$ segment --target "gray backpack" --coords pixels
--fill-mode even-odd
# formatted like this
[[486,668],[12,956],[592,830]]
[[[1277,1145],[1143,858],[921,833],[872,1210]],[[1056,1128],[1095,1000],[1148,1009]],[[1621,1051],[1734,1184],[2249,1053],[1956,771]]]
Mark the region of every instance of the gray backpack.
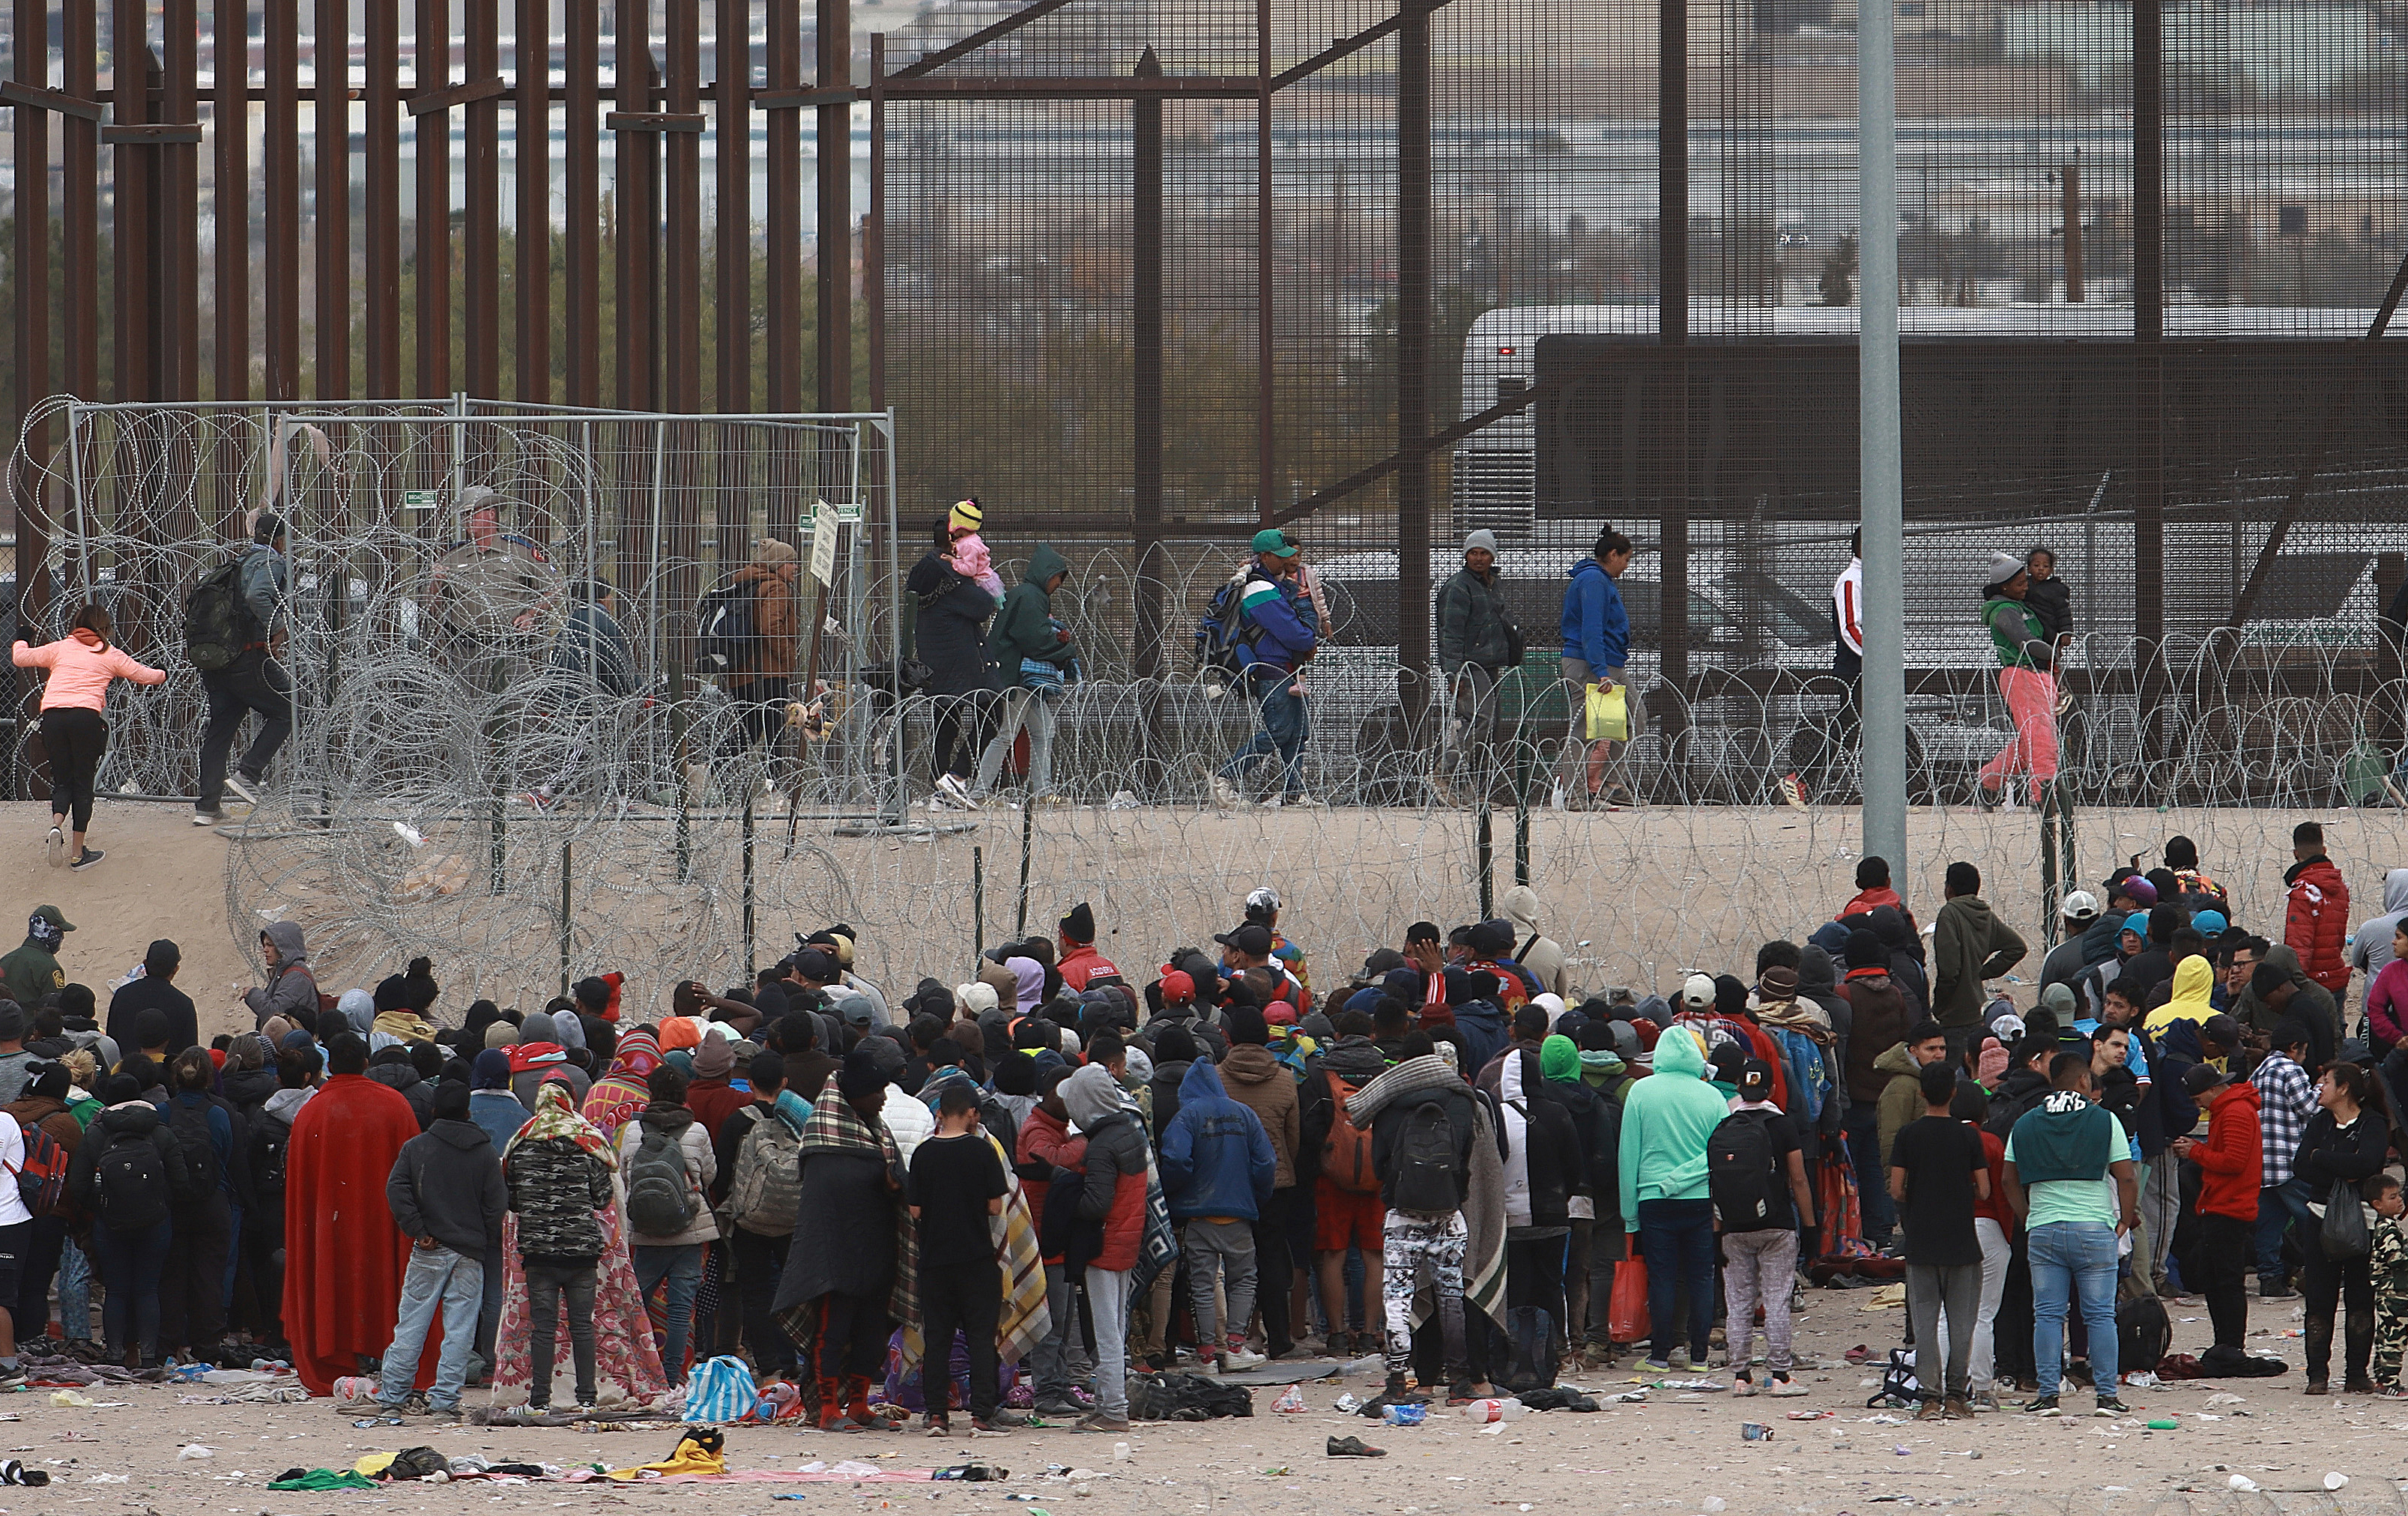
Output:
[[669,1237],[681,1234],[693,1224],[699,1208],[689,1181],[681,1143],[646,1125],[638,1150],[626,1166],[626,1215],[635,1233],[648,1237]]

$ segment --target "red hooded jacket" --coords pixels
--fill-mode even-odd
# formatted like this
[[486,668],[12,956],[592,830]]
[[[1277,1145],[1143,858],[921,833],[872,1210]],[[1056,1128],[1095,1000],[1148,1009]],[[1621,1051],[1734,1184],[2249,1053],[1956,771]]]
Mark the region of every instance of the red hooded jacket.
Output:
[[2304,974],[2339,998],[2344,991],[2351,973],[2344,953],[2348,932],[2349,891],[2338,868],[2322,854],[2295,864],[2286,876],[2288,887],[2283,941],[2299,954]]
[[2208,1139],[2193,1148],[2190,1157],[2202,1170],[2203,1181],[2198,1201],[2199,1212],[2254,1222],[2258,1213],[2262,1154],[2258,1090],[2247,1080],[2238,1080],[2222,1089],[2210,1104]]

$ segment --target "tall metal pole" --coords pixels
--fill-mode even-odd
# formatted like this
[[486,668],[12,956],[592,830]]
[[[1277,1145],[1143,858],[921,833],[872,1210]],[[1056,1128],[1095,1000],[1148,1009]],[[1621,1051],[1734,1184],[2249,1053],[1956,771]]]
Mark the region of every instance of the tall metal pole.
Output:
[[1894,26],[1889,9],[1881,8],[1879,23],[1865,25],[1860,8],[1856,42],[1859,79],[1860,325],[1859,380],[1862,555],[1867,607],[1863,678],[1863,850],[1889,861],[1895,878],[1904,875],[1906,786],[1902,614],[1902,477],[1900,426]]
[[1397,82],[1398,181],[1396,203],[1398,293],[1397,393],[1398,449],[1403,460],[1397,473],[1398,578],[1398,654],[1400,705],[1415,730],[1428,703],[1431,625],[1429,466],[1421,446],[1429,432],[1428,396],[1432,298],[1432,148],[1431,16],[1428,0],[1400,0]]
[[[1133,669],[1140,679],[1158,679],[1166,674],[1163,634],[1165,562],[1161,544],[1164,479],[1164,126],[1162,95],[1146,93],[1133,101],[1135,138],[1132,218],[1133,365],[1132,399],[1133,535],[1138,556],[1134,594]],[[1135,72],[1140,80],[1159,80],[1163,69],[1150,46],[1137,62]]]

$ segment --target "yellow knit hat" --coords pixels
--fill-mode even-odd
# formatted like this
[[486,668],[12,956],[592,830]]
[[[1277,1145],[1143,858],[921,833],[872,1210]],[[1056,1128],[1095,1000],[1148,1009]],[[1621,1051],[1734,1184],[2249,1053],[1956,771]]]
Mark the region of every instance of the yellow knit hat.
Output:
[[972,497],[955,503],[951,508],[949,519],[949,530],[958,532],[979,532],[982,524],[982,511],[977,500]]

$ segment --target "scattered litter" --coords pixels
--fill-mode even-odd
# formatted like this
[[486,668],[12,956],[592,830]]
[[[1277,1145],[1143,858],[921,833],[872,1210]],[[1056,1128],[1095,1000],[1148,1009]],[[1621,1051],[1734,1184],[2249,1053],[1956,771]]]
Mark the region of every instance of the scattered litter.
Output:
[[2256,1481],[2242,1474],[2235,1473],[2229,1476],[2227,1488],[2236,1492],[2247,1493],[2257,1491],[2260,1488]]
[[104,1472],[93,1474],[87,1477],[87,1481],[96,1483],[130,1483],[130,1476]]
[[197,1443],[186,1445],[179,1450],[177,1455],[179,1461],[207,1460],[214,1457],[214,1450]]
[[1727,1383],[1710,1379],[1697,1379],[1676,1380],[1667,1379],[1652,1381],[1654,1388],[1684,1391],[1718,1392],[1728,1389]]
[[1772,1426],[1750,1422],[1742,1423],[1741,1430],[1743,1440],[1752,1442],[1768,1441],[1773,1439],[1774,1432]]
[[1308,1409],[1300,1385],[1288,1385],[1271,1407],[1273,1410],[1280,1413],[1302,1413]]
[[1354,1414],[1359,1411],[1363,1403],[1350,1392],[1341,1394],[1335,1403],[1333,1409],[1343,1414]]
[[1499,1423],[1513,1421],[1528,1413],[1528,1408],[1517,1398],[1487,1397],[1470,1400],[1459,1409],[1466,1420],[1484,1423]]
[[2148,1430],[2177,1430],[2180,1424],[2177,1421],[2171,1419],[2150,1420],[2144,1423]]
[[1427,1409],[1426,1405],[1393,1404],[1383,1408],[1382,1419],[1391,1424],[1402,1427],[1419,1426],[1425,1424]]
[[1825,1409],[1823,1410],[1797,1410],[1786,1413],[1786,1419],[1793,1422],[1808,1422],[1836,1418],[1836,1411]]
[[2237,1406],[2244,1403],[2244,1397],[2232,1393],[2221,1393],[2209,1396],[2202,1404],[2211,1409],[2229,1406]]
[[2329,1472],[2324,1476],[2323,1486],[2328,1492],[2337,1492],[2345,1487],[2350,1481],[2348,1476],[2338,1472]]

